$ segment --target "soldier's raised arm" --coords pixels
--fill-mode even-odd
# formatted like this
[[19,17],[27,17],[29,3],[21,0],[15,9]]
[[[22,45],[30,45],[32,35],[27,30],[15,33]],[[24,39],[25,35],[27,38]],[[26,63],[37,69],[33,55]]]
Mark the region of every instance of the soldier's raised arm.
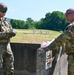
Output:
[[48,47],[50,50],[55,50],[58,46],[62,46],[63,45],[73,39],[71,38],[74,38],[74,26],[72,25],[73,23],[69,25],[64,32],[55,39]]

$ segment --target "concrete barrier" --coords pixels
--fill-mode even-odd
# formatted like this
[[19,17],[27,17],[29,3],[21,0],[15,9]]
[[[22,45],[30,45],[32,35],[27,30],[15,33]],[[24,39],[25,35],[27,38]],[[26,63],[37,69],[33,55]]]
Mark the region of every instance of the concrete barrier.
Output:
[[[33,44],[19,43],[11,43],[11,47],[14,54],[15,62],[14,61],[15,71],[15,75],[67,75],[67,66],[68,68],[67,59],[67,55],[63,52],[63,48],[60,47],[58,51],[55,51],[51,52],[51,53],[47,50],[49,49],[39,49],[40,45],[41,44]],[[51,55],[51,59],[52,57],[51,63],[47,64],[46,65],[47,61],[46,63],[47,57],[47,55],[50,53]]]
[[[55,51],[52,51],[52,53],[51,62],[47,64],[49,65],[46,66],[47,61],[45,60],[48,60],[46,56],[48,55],[46,54],[49,53],[49,49],[47,48],[43,49],[39,48],[37,51],[37,62],[36,75],[67,75],[68,65],[67,60],[67,56],[64,52],[64,48],[62,47],[60,47],[59,50]],[[46,53],[46,52],[47,52],[48,53]],[[51,66],[50,67],[50,65],[51,65]],[[46,67],[47,67],[47,68],[46,69]]]
[[36,75],[36,61],[37,49],[38,49],[40,45],[38,44],[33,44],[19,43],[11,43],[11,47],[14,54],[15,62],[14,61],[15,71],[15,75]]

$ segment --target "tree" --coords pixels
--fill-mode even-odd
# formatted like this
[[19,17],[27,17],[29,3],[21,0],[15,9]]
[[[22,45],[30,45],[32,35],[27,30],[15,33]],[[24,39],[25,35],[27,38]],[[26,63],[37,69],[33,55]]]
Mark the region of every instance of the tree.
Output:
[[29,18],[27,18],[26,25],[28,28],[36,28],[34,27],[34,23],[33,19]]
[[13,28],[26,29],[44,29],[57,30],[62,30],[63,31],[68,24],[66,21],[64,13],[59,11],[53,11],[52,13],[48,12],[50,13],[46,13],[45,18],[41,18],[39,21],[35,21],[29,17],[29,18],[26,19],[26,21],[20,20],[15,20],[11,19],[11,21],[10,21],[12,25]]

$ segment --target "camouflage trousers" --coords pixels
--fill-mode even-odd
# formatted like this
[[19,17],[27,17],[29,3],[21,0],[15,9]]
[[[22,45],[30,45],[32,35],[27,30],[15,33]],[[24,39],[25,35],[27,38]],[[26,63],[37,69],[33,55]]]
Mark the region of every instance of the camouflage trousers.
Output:
[[14,72],[14,58],[13,53],[10,46],[10,43],[5,43],[7,44],[0,45],[0,69],[3,69],[3,71],[5,75],[9,75]]
[[68,75],[74,75],[74,54],[70,54],[68,57]]

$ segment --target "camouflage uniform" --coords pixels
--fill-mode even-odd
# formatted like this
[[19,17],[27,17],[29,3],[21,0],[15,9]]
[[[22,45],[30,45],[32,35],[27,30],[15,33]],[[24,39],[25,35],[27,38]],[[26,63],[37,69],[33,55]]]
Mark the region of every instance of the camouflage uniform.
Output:
[[[12,36],[8,36],[8,34],[7,33],[9,33],[12,30],[12,27],[11,24],[9,22],[6,18],[2,18],[0,19],[0,32],[1,34],[0,34],[0,68],[3,68],[4,69],[4,73],[5,75],[12,75],[11,73],[13,73],[14,72],[14,65],[13,65],[14,64],[14,56],[13,56],[13,53],[10,46],[10,39]],[[3,34],[4,32],[5,34]],[[1,32],[2,32],[2,33]]]
[[50,50],[55,50],[59,47],[64,45],[65,43],[65,48],[66,50],[65,51],[68,55],[68,75],[74,75],[74,22],[72,22],[72,23],[68,25],[63,33],[64,34],[62,34],[55,39],[48,47]]

